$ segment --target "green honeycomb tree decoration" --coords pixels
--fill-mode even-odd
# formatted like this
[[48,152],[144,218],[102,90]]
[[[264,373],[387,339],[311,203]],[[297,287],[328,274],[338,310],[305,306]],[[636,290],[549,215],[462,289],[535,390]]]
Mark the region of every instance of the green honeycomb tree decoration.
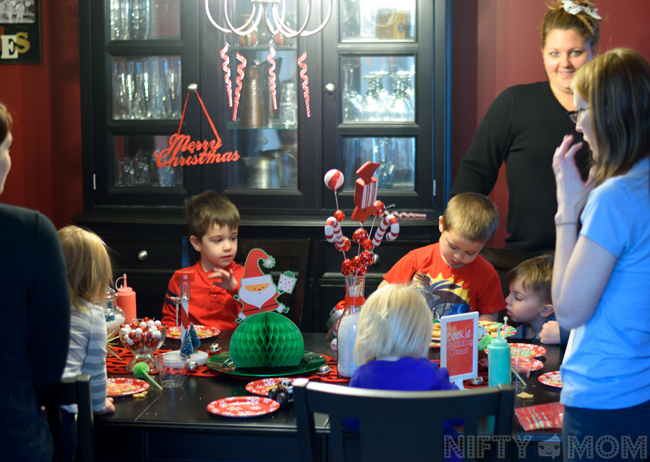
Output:
[[230,344],[230,355],[236,368],[261,367],[289,367],[298,366],[302,359],[304,351],[304,342],[302,334],[296,325],[289,319],[277,313],[271,312],[265,312],[246,317],[233,334]]

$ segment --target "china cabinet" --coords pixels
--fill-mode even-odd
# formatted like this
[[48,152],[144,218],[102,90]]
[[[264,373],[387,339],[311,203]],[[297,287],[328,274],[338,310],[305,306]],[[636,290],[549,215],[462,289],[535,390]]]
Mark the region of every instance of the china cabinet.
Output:
[[[404,222],[398,240],[379,247],[380,262],[368,271],[368,294],[381,280],[381,276],[405,252],[437,240],[437,217],[445,205],[449,188],[450,0],[334,0],[330,19],[322,31],[311,36],[291,38],[272,31],[263,21],[243,38],[217,30],[212,22],[224,26],[223,0],[80,0],[82,123],[84,167],[84,211],[73,220],[99,233],[114,251],[116,274],[127,272],[140,304],[159,309],[171,274],[191,261],[183,210],[184,199],[208,189],[228,195],[242,215],[240,238],[311,238],[314,258],[306,306],[313,305],[303,316],[304,330],[324,330],[328,311],[343,295],[340,254],[323,237],[324,220],[339,207],[348,215],[352,212],[356,171],[366,160],[382,163],[377,171],[378,199],[400,211],[425,213],[427,220]],[[165,161],[171,143],[182,138],[189,145],[221,141],[219,160],[189,165]],[[228,19],[239,28],[251,23],[250,0],[228,1]],[[285,0],[284,22],[297,29],[305,17],[306,0]],[[323,182],[324,173],[333,168],[343,171],[346,180],[336,196]],[[316,28],[328,15],[328,1],[314,1],[308,29]],[[359,225],[346,221],[342,225],[347,236]],[[176,156],[192,157],[194,153],[180,149]],[[195,83],[197,92],[187,91]]]

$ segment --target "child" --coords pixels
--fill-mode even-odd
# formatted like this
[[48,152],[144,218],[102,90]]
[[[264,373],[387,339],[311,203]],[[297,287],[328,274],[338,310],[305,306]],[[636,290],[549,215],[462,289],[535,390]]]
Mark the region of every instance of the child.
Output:
[[[68,283],[71,302],[70,341],[66,366],[62,378],[74,378],[81,374],[88,374],[91,378],[92,405],[95,415],[115,413],[113,398],[107,398],[107,375],[106,371],[107,333],[103,308],[95,302],[102,299],[111,281],[112,271],[110,259],[104,243],[96,234],[74,226],[68,226],[58,231],[67,267]],[[75,406],[63,406],[62,416],[64,428],[68,428],[69,432],[64,436],[64,460],[73,460],[76,444],[76,430],[75,415],[77,410]]]
[[568,339],[569,331],[561,331],[556,321],[551,296],[551,289],[554,255],[542,255],[525,261],[507,272],[506,279],[510,292],[505,301],[507,313],[511,320],[521,323],[512,338],[539,339],[545,324],[553,321],[553,325],[547,327],[546,335],[550,337],[554,333],[557,339],[554,343],[561,343],[560,334],[565,335],[564,345]]
[[479,255],[485,244],[492,236],[498,225],[498,211],[496,205],[486,196],[476,193],[464,193],[456,196],[450,200],[444,213],[439,219],[439,228],[441,235],[438,243],[423,247],[410,252],[396,263],[384,276],[384,280],[379,287],[392,283],[409,283],[414,276],[421,279],[421,275],[428,276],[431,286],[432,301],[435,305],[430,307],[440,314],[455,314],[478,310],[480,320],[497,321],[497,312],[504,308],[505,304],[498,274],[492,265]]
[[[357,337],[353,353],[355,361],[359,366],[354,372],[350,383],[351,387],[385,390],[414,391],[443,390],[453,390],[458,388],[450,382],[447,369],[439,368],[437,364],[427,358],[430,345],[432,314],[424,299],[415,288],[397,284],[391,284],[379,289],[368,297],[360,314]],[[354,419],[345,419],[346,429],[353,431],[358,428],[358,422]],[[451,424],[445,423],[445,433],[456,437],[456,433]]]
[[[209,190],[186,200],[186,216],[190,237],[190,242],[194,249],[201,254],[201,260],[194,265],[183,270],[192,270],[195,274],[191,287],[189,307],[189,321],[197,325],[204,325],[226,330],[235,330],[238,325],[236,321],[241,306],[233,297],[238,291],[245,268],[233,261],[237,252],[238,229],[240,222],[239,212],[229,199],[213,191]],[[167,325],[176,325],[176,304],[172,297],[179,297],[179,286],[174,275],[170,280],[163,308],[163,323]]]

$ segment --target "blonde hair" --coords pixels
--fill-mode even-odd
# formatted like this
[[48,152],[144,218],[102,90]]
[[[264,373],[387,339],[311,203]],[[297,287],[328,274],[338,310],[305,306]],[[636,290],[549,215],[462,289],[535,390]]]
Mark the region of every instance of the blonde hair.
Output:
[[432,314],[423,296],[413,287],[396,284],[391,284],[380,289],[369,296],[362,309],[359,320],[357,337],[353,353],[356,364],[361,365],[373,360],[389,357],[427,357],[431,334]]
[[61,242],[67,267],[68,285],[72,304],[79,310],[85,310],[82,300],[94,303],[97,298],[104,294],[112,279],[112,270],[110,258],[105,243],[94,233],[75,226],[68,226],[57,231]]
[[[546,3],[549,9],[545,15],[540,28],[542,47],[544,47],[549,33],[554,30],[572,30],[582,37],[584,41],[589,43],[592,54],[594,55],[600,38],[599,19],[594,18],[585,12],[581,12],[577,14],[572,14],[565,11],[561,0],[554,3]],[[596,4],[588,0],[573,0],[577,5],[594,8]]]
[[554,258],[553,254],[547,254],[532,258],[521,263],[514,268],[510,269],[506,274],[506,281],[508,285],[518,279],[521,280],[523,289],[527,291],[532,291],[540,300],[543,304],[552,304],[551,291],[552,277]]
[[453,231],[471,241],[484,243],[490,239],[498,226],[499,218],[497,206],[486,196],[472,192],[455,195],[449,202],[442,218],[443,227],[445,231]]
[[211,190],[206,191],[190,198],[185,201],[186,211],[186,219],[190,236],[195,236],[199,241],[207,233],[210,227],[214,224],[221,227],[227,225],[231,230],[238,229],[240,222],[240,216],[237,208],[228,198]]
[[625,174],[640,160],[650,155],[650,64],[641,54],[631,49],[619,48],[607,52],[581,67],[574,78],[573,89],[588,103],[589,111],[585,116],[591,117],[593,131],[594,147],[598,154],[596,161],[595,184],[598,185],[608,178]]

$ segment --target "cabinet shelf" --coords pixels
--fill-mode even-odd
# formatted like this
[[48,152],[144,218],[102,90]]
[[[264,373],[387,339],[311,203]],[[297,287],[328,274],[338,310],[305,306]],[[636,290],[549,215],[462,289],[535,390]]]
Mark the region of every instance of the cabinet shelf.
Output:
[[226,125],[229,130],[257,130],[261,129],[284,130],[298,130],[298,124],[285,125],[278,121],[273,121],[268,124],[264,126],[254,127],[243,126],[237,122],[231,122]]
[[160,40],[131,40],[111,41],[106,46],[106,51],[109,55],[116,56],[175,56],[183,54],[185,50],[185,43],[179,40],[162,39]]

